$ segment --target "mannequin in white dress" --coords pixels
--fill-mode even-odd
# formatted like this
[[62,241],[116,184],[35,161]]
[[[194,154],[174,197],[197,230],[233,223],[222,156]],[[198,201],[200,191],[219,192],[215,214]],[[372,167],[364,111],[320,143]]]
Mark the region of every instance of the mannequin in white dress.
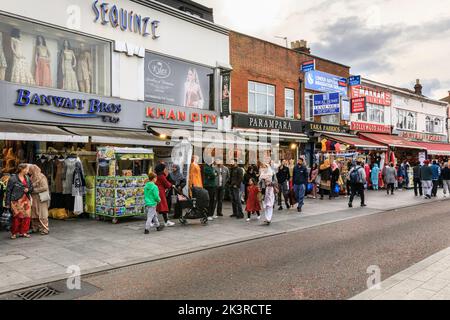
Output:
[[63,43],[64,48],[61,54],[61,64],[63,79],[63,87],[62,89],[66,90],[75,91],[79,91],[78,83],[77,80],[75,70],[77,63],[77,61],[74,53],[70,46],[69,40],[64,40],[64,45]]
[[33,76],[32,76],[28,62],[27,62],[22,50],[22,46],[21,35],[20,30],[14,29],[11,34],[11,47],[13,55],[13,60],[11,76],[11,82],[30,85],[34,85],[35,83]]
[[3,48],[3,40],[2,42],[3,37],[3,33],[0,32],[0,80],[5,80],[5,75],[7,66],[7,62],[5,56]]
[[77,73],[78,82],[79,86],[81,92],[91,93],[92,73],[92,60],[90,51],[85,48],[85,44],[81,42],[81,50],[78,56]]

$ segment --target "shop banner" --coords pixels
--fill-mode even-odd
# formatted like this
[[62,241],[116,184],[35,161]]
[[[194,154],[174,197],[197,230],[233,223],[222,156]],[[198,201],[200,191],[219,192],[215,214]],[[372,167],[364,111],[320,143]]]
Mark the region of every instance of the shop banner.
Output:
[[400,137],[401,137],[415,141],[428,142],[447,142],[447,136],[445,135],[438,135],[423,133],[417,132],[401,131],[397,130]]
[[345,97],[347,96],[347,79],[345,78],[323,72],[317,71],[311,71],[306,73],[305,74],[305,88],[311,90],[322,92],[339,92],[339,94]]
[[349,133],[348,127],[328,124],[319,123],[311,122],[306,122],[304,125],[304,131],[310,133],[316,131],[322,132],[337,133],[342,133],[346,134]]
[[301,72],[307,73],[306,72],[314,71],[315,69],[315,60],[311,60],[303,62],[301,68]]
[[362,113],[366,112],[366,97],[362,97],[360,98],[355,98],[351,99],[351,113]]
[[210,94],[213,90],[214,70],[203,66],[193,64],[147,52],[145,58],[145,101],[191,108],[210,110],[210,103],[214,103],[210,98]]
[[330,93],[328,94],[318,94],[313,96],[313,106],[314,116],[318,116],[334,114],[340,114],[340,93]]
[[391,134],[392,130],[390,126],[375,124],[359,122],[351,122],[351,129],[352,131],[365,132],[380,133],[387,134]]
[[238,113],[233,113],[233,127],[237,128],[271,130],[277,130],[282,132],[297,133],[303,133],[303,125],[302,121],[277,118],[264,117]]
[[229,72],[222,74],[222,83],[221,104],[221,113],[223,117],[227,117],[230,116],[230,104],[231,84],[231,77]]
[[354,86],[361,85],[361,76],[353,76],[349,77],[349,86]]
[[384,91],[377,90],[369,87],[358,85],[360,86],[355,86],[351,87],[351,99],[366,97],[366,102],[373,104],[387,106],[391,106],[392,102],[392,97],[391,93]]

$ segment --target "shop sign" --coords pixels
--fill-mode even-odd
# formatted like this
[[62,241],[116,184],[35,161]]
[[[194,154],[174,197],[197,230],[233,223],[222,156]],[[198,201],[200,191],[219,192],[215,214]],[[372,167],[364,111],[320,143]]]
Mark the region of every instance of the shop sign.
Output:
[[302,63],[301,68],[301,72],[307,72],[314,71],[315,69],[315,61],[314,59],[312,60],[306,61]]
[[222,74],[222,89],[221,104],[222,116],[227,118],[230,114],[230,101],[231,81],[231,77],[230,72],[227,72]]
[[317,94],[313,96],[313,106],[314,116],[318,116],[334,114],[340,114],[340,93],[328,93],[326,94]]
[[373,104],[387,106],[391,106],[392,102],[392,97],[391,93],[359,85],[351,87],[351,99],[366,97],[366,102]]
[[328,124],[309,122],[308,122],[303,126],[305,126],[304,131],[308,132],[315,131],[323,132],[338,133],[348,133],[348,127],[334,125]]
[[384,125],[367,123],[359,122],[351,122],[351,129],[352,131],[365,132],[379,133],[386,134],[391,134],[391,127],[389,126]]
[[361,76],[353,76],[349,77],[349,86],[354,86],[361,85]]
[[260,129],[265,130],[276,130],[284,132],[299,133],[303,132],[303,127],[301,121],[292,120],[277,118],[272,118],[256,116],[244,114],[233,113],[233,127],[238,128]]
[[203,127],[212,127],[214,128],[218,126],[218,117],[216,113],[210,112],[203,112],[195,109],[177,108],[173,107],[157,106],[147,106],[145,112],[146,118],[153,122],[162,122],[167,124],[171,124],[186,125],[192,126],[196,123],[201,123]]
[[102,25],[109,25],[114,28],[118,27],[123,31],[128,31],[141,34],[144,37],[151,35],[154,40],[160,37],[157,34],[157,28],[159,27],[160,21],[151,19],[150,17],[143,17],[136,13],[117,7],[116,5],[103,2],[99,5],[99,0],[95,0],[92,4],[92,9],[95,15],[94,23],[100,20]]
[[14,105],[22,108],[31,105],[51,107],[53,108],[39,108],[40,111],[64,117],[71,118],[85,119],[92,118],[101,118],[105,122],[118,123],[121,119],[117,116],[122,110],[121,104],[108,103],[95,99],[86,100],[81,98],[72,98],[61,96],[32,93],[30,90],[20,89],[17,92],[17,98]]
[[429,134],[425,133],[413,132],[403,131],[399,131],[399,136],[408,139],[415,141],[434,142],[447,142],[446,136]]
[[366,97],[362,97],[360,98],[355,98],[351,99],[351,113],[362,113],[366,112]]
[[347,96],[347,79],[345,78],[323,72],[319,71],[312,71],[305,73],[305,88],[311,90],[321,92],[339,92],[343,96]]

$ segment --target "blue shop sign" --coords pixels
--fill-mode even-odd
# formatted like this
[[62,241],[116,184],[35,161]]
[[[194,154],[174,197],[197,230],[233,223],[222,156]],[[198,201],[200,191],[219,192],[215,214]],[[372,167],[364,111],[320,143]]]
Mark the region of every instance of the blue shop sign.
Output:
[[351,76],[349,79],[349,86],[354,86],[361,85],[361,76]]
[[310,90],[322,92],[338,92],[343,96],[347,96],[347,79],[334,75],[319,71],[310,71],[305,74],[305,88]]
[[[75,99],[61,96],[32,93],[28,90],[20,89],[17,92],[17,97],[15,105],[19,107],[26,107],[30,105],[43,106],[39,110],[46,113],[69,118],[87,119],[100,118],[104,121],[102,122],[117,123],[121,120],[117,115],[121,112],[122,107],[120,104],[106,103],[96,99],[91,99],[87,100],[81,99]],[[51,107],[53,108],[44,108],[44,106]]]
[[303,62],[301,68],[301,72],[307,73],[306,72],[314,71],[315,69],[315,60],[311,60],[309,61]]
[[314,116],[318,116],[336,114],[340,114],[340,94],[336,92],[334,93],[318,94],[313,96],[313,106]]

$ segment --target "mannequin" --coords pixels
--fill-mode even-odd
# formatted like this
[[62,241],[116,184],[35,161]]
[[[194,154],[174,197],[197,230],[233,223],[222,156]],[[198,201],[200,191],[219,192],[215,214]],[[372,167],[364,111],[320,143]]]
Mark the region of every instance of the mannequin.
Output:
[[75,91],[79,91],[76,75],[74,70],[76,67],[77,63],[75,55],[72,49],[68,40],[64,40],[63,46],[63,50],[61,54],[61,64],[63,80],[63,87],[62,89],[66,90]]
[[21,34],[19,29],[13,29],[11,36],[11,47],[13,55],[13,61],[11,77],[11,82],[30,85],[34,85],[35,82],[31,73],[29,65],[26,60],[25,56],[23,54],[22,47]]
[[7,64],[3,48],[3,33],[0,32],[0,79],[1,81],[5,80],[5,76],[7,65]]
[[50,61],[51,57],[49,49],[47,47],[45,38],[42,36],[36,36],[36,44],[35,67],[35,74],[36,84],[39,86],[52,87],[52,81],[50,65]]
[[78,57],[77,72],[78,83],[81,92],[91,93],[92,65],[91,53],[85,48],[85,44],[81,42],[81,51]]

